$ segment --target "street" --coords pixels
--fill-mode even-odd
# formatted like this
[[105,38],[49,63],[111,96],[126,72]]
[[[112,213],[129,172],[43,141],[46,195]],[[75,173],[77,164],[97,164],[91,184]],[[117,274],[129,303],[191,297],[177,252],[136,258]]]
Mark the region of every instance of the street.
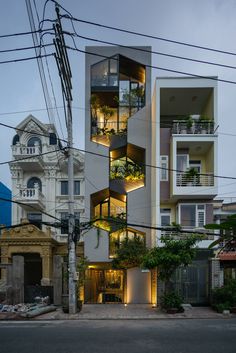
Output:
[[152,353],[156,352],[161,353],[208,353],[212,352],[217,353],[234,353],[236,345],[236,319],[224,319],[216,319],[193,320],[189,319],[155,320],[103,320],[59,321],[28,321],[20,322],[16,321],[0,322],[0,353],[94,353],[105,353],[109,352],[118,353],[145,353]]

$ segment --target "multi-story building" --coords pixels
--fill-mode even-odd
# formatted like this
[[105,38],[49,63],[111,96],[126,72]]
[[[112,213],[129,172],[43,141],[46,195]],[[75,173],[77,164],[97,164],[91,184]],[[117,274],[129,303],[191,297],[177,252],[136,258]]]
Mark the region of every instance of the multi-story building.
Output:
[[0,199],[1,197],[0,202],[0,224],[7,225],[5,226],[10,226],[11,224],[11,202],[3,200],[2,199],[11,200],[12,194],[11,195],[11,190],[5,185],[1,182],[0,183]]
[[[158,78],[156,81],[153,100],[152,163],[160,169],[152,168],[152,205],[156,205],[152,210],[152,220],[153,224],[167,227],[173,225],[180,225],[183,230],[194,231],[203,229],[204,224],[213,223],[213,199],[217,194],[217,168],[217,82],[210,78]],[[208,248],[213,239],[207,239],[199,243],[198,257],[192,266],[187,269],[180,269],[176,277],[176,285],[184,296],[187,302],[202,303],[208,301],[208,259],[210,255]],[[167,230],[157,232],[157,241],[160,245],[160,236],[170,234]]]
[[[84,236],[84,252],[89,261],[89,265],[85,287],[85,303],[104,303],[108,302],[131,303],[148,303],[152,302],[151,293],[151,273],[143,272],[137,268],[126,270],[112,269],[111,262],[116,250],[122,240],[128,237],[141,237],[148,247],[152,245],[150,230],[141,226],[151,224],[150,204],[151,182],[151,169],[145,166],[151,164],[151,76],[150,72],[151,56],[148,47],[142,47],[143,51],[133,48],[107,47],[86,47],[86,89],[85,93],[86,101],[85,140],[86,155],[85,160],[85,203],[86,215],[88,219],[101,219],[96,225],[102,228],[98,235],[97,229],[92,229]],[[127,227],[120,229],[118,225],[106,220],[113,217],[127,222]]]
[[[67,168],[68,160],[66,151],[62,146],[53,124],[43,124],[31,114],[16,127],[16,133],[12,142],[12,156],[13,162],[9,163],[12,177],[12,224],[21,226],[5,231],[0,242],[2,263],[11,263],[15,254],[24,257],[24,262],[21,279],[25,286],[53,286],[54,266],[54,255],[67,257],[68,221],[68,179]],[[74,198],[75,220],[78,221],[84,214],[84,156],[78,151],[74,149]],[[81,245],[77,250],[82,254]],[[31,225],[26,225],[28,220]]]
[[[50,124],[43,124],[31,114],[16,127],[17,134],[14,136],[12,146],[12,154],[14,161],[10,166],[12,177],[12,184],[13,200],[21,203],[20,205],[15,203],[12,208],[12,218],[13,224],[19,223],[22,218],[26,218],[41,229],[46,229],[42,222],[54,222],[56,218],[64,221],[68,219],[68,188],[67,159],[66,154],[63,150],[54,125]],[[84,162],[83,155],[78,151],[74,151],[74,180],[75,216],[78,220],[84,211],[84,178],[83,174]],[[66,225],[55,230],[55,238],[60,241],[67,240],[68,230]],[[53,217],[47,216],[47,213]]]

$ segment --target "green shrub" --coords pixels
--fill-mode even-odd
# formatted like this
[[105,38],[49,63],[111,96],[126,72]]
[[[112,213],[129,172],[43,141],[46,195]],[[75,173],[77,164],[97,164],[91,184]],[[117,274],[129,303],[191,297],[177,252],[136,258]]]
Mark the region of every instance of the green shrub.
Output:
[[161,298],[161,307],[165,309],[175,308],[179,309],[181,308],[182,300],[182,299],[176,292],[172,291],[172,292],[164,294]]
[[236,280],[231,280],[231,281],[222,287],[221,288],[217,288],[212,291],[212,306],[218,311],[228,310],[232,307],[236,307]]

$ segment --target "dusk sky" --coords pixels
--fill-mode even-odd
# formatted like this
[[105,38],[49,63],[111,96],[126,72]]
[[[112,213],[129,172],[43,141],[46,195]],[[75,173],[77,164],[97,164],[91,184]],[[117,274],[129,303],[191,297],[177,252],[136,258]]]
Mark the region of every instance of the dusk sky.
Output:
[[[100,28],[78,22],[74,23],[77,33],[81,35],[125,45],[150,45],[154,51],[227,65],[234,66],[235,69],[204,64],[153,54],[152,59],[152,65],[172,70],[182,71],[203,76],[216,76],[220,79],[234,81],[235,84],[218,82],[218,110],[219,134],[218,175],[236,177],[236,161],[234,156],[236,149],[236,125],[235,121],[236,101],[236,43],[235,39],[236,27],[236,0],[148,0],[144,1],[136,0],[122,0],[118,1],[104,0],[60,0],[59,3],[75,17],[83,20],[90,21],[178,41],[234,53],[230,55],[189,47]],[[49,123],[37,64],[36,60],[14,63],[3,64],[2,61],[35,56],[34,50],[26,50],[16,52],[0,53],[0,122],[16,127],[24,118],[31,114],[43,122]],[[73,78],[73,100],[74,142],[75,147],[84,148],[84,81],[85,54],[69,50],[69,57],[71,65]],[[0,35],[30,31],[29,19],[26,8],[25,0],[2,0],[0,15]],[[59,78],[54,57],[49,57],[47,61],[51,80],[49,79],[47,66],[44,61],[49,93],[53,105],[57,105],[58,109],[54,111],[55,124],[60,137],[66,137]],[[11,144],[15,131],[11,129],[0,126],[0,162],[12,160]],[[0,38],[0,51],[24,47],[33,46],[32,35]],[[219,179],[219,196],[223,198],[236,196],[236,180]],[[0,180],[11,189],[11,181],[8,165],[1,165],[0,170]],[[43,17],[44,0],[31,1],[35,17],[35,23],[38,28],[38,20],[35,10],[35,3],[40,21]],[[56,19],[55,6],[52,1],[48,1],[45,8],[45,19]],[[83,51],[86,45],[104,45],[91,41],[75,38],[76,46]],[[152,69],[152,85],[156,77],[180,75],[165,71]],[[73,33],[71,22],[65,18],[62,23],[64,29]],[[45,44],[52,44],[53,36],[47,33],[43,38]],[[74,48],[73,40],[67,35],[66,43]],[[43,25],[44,29],[52,27],[52,22],[45,21]],[[54,52],[54,46],[49,46],[45,49],[48,54]],[[52,91],[51,81],[56,99],[55,103]],[[66,13],[61,9],[61,14]]]

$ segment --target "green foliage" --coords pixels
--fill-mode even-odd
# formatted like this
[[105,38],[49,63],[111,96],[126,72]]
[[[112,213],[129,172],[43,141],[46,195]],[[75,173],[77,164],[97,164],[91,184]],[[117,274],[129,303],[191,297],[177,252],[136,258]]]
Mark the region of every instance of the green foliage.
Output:
[[229,250],[231,249],[235,249],[236,247],[236,214],[233,215],[229,216],[228,216],[226,220],[220,224],[211,224],[205,225],[206,230],[207,229],[214,230],[219,230],[220,232],[219,238],[210,244],[209,248],[212,248],[220,244],[220,243],[224,243],[222,250],[225,248]]
[[147,254],[147,250],[143,240],[141,237],[135,237],[132,239],[126,238],[120,245],[116,252],[116,257],[113,259],[112,264],[113,268],[126,269],[140,266],[143,260],[143,255]]
[[231,281],[222,287],[221,288],[217,288],[212,291],[212,306],[217,309],[217,311],[229,310],[231,308],[236,306],[236,280],[231,280]]
[[164,294],[161,298],[161,307],[164,309],[168,309],[172,308],[181,309],[182,299],[176,292],[172,291],[172,292]]
[[164,281],[169,281],[172,275],[177,268],[181,265],[186,266],[190,264],[195,256],[196,252],[196,248],[193,248],[200,239],[200,237],[195,235],[190,235],[187,239],[175,240],[168,237],[163,237],[161,238],[163,246],[150,249],[147,254],[143,257],[143,261],[142,266],[151,269],[156,267],[158,268],[159,278]]

